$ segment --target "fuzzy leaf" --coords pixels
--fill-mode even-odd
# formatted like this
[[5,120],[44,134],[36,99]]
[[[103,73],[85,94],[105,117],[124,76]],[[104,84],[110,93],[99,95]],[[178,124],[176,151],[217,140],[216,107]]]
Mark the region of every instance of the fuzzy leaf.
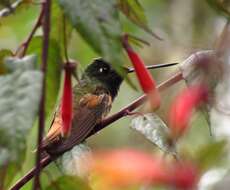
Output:
[[230,78],[229,76],[230,72],[229,68],[230,64],[230,24],[228,20],[220,36],[217,40],[216,44],[215,49],[220,60],[221,60],[221,64],[222,68],[221,78],[215,90],[215,98],[214,105],[211,110],[211,123],[213,127],[211,128],[215,129],[215,133],[217,137],[221,137],[226,136],[228,139],[230,134],[229,127],[230,118],[229,120],[230,106]]
[[[188,87],[196,85],[205,84],[208,89],[210,96],[211,98],[211,96],[215,98],[215,90],[223,75],[223,65],[221,61],[218,56],[218,52],[211,50],[204,50],[195,53],[191,55],[185,60],[184,60],[180,66],[180,69],[182,73],[182,75]],[[208,123],[210,134],[212,134],[212,128],[210,122],[210,107],[213,100],[210,99],[210,105],[208,104],[203,105],[200,108],[204,115]]]
[[7,58],[5,61],[6,68],[9,70],[9,74],[1,75],[0,78],[0,86],[1,84],[0,93],[0,168],[4,167],[5,165],[9,165],[9,168],[11,168],[12,164],[17,165],[17,169],[20,168],[20,163],[24,157],[24,153],[26,146],[26,140],[29,130],[33,125],[34,120],[36,116],[40,99],[41,88],[42,80],[42,74],[39,70],[35,70],[36,58],[35,56],[27,56],[22,59],[14,58]]
[[79,144],[69,151],[63,154],[63,155],[59,160],[59,165],[63,172],[67,175],[83,177],[87,177],[88,175],[89,169],[89,165],[88,160],[91,156],[91,150],[87,145],[83,144]]
[[82,190],[90,190],[91,188],[85,183],[76,177],[72,176],[63,176],[61,177],[60,177],[54,181],[51,182],[48,187],[44,188],[47,190],[64,190],[68,189],[71,190],[69,189],[75,190],[73,189],[79,190],[77,189]]
[[88,0],[74,0],[76,1],[68,0],[59,0],[60,5],[62,6],[65,14],[70,20],[72,24],[76,29],[77,31],[85,40],[96,52],[103,56],[103,58],[109,62],[113,65],[115,69],[120,70],[120,66],[125,62],[122,59],[122,47],[120,42],[121,32],[121,26],[119,21],[118,12],[116,8],[116,1],[114,0],[107,1],[101,0],[94,1]]
[[138,116],[133,119],[131,124],[131,128],[137,131],[143,135],[149,140],[162,150],[165,152],[170,153],[175,155],[176,153],[175,148],[172,144],[169,139],[169,130],[165,123],[155,114],[153,113],[149,113],[142,116]]

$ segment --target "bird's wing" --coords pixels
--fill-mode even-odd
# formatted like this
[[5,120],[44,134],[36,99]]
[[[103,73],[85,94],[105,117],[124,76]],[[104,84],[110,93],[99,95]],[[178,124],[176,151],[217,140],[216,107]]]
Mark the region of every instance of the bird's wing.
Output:
[[62,123],[61,119],[60,110],[56,115],[54,121],[45,139],[43,144],[46,148],[48,153],[55,154],[59,154],[70,149],[77,144],[81,143],[87,136],[91,131],[96,124],[108,113],[111,107],[112,101],[111,97],[107,94],[104,93],[99,95],[91,94],[87,94],[82,97],[79,102],[74,111],[73,121],[70,136],[66,138],[61,138],[61,131]]

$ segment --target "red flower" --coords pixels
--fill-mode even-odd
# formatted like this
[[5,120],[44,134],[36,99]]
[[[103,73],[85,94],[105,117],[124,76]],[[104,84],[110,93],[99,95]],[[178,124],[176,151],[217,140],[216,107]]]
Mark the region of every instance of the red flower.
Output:
[[188,127],[191,116],[193,109],[199,106],[202,102],[207,101],[208,97],[208,91],[206,87],[202,85],[200,85],[196,86],[190,87],[181,92],[174,101],[170,109],[169,116],[169,125],[172,131],[172,135],[177,138],[178,137],[182,135]]
[[147,70],[143,61],[140,57],[132,48],[129,44],[128,41],[128,35],[124,35],[122,40],[123,46],[125,49],[133,65],[137,76],[141,87],[142,87],[143,92],[149,95],[150,95],[151,101],[153,107],[158,107],[160,103],[160,96],[158,90],[157,90],[155,82],[152,76],[148,70],[148,68]]
[[72,122],[72,116],[73,112],[72,107],[72,96],[73,92],[72,91],[71,73],[71,68],[67,67],[69,66],[67,64],[65,70],[64,82],[63,97],[62,95],[61,109],[62,127],[62,136],[66,137],[67,136],[68,136],[71,130]]

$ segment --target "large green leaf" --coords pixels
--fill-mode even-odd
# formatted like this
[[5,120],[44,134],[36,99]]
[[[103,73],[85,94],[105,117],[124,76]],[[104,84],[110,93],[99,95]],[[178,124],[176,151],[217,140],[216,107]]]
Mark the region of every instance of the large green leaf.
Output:
[[[24,155],[26,144],[26,138],[28,134],[29,130],[33,125],[38,109],[40,99],[42,79],[42,73],[35,69],[36,60],[36,56],[27,56],[22,59],[14,58],[6,58],[5,63],[6,67],[10,73],[0,76],[0,86],[1,84],[0,93],[0,168],[3,169],[7,164],[7,174],[11,173],[15,173],[13,165],[19,168]],[[11,172],[8,171],[9,168]]]
[[48,187],[47,186],[46,190],[58,190],[56,189],[61,190],[90,190],[91,188],[84,182],[79,179],[79,178],[71,176],[64,176],[60,177],[54,181],[52,181]]
[[94,1],[88,0],[74,0],[76,1],[68,0],[59,0],[60,5],[63,7],[64,12],[68,17],[73,25],[84,39],[91,45],[95,51],[104,57],[108,61],[113,64],[114,68],[119,70],[119,66],[121,66],[123,62],[122,59],[123,58],[122,53],[122,47],[120,42],[121,32],[121,27],[118,12],[116,8],[116,1],[114,0],[107,1],[101,0]]
[[144,30],[152,35],[157,38],[160,39],[149,27],[148,24],[143,7],[141,5],[138,0],[117,0],[117,3],[118,7],[127,18],[135,24],[140,27]]
[[[46,86],[47,84],[46,93],[46,113],[49,114],[53,111],[56,104],[56,102],[58,95],[60,86],[61,70],[62,59],[59,45],[56,40],[52,39],[49,42],[49,47],[48,58],[47,69]],[[36,66],[40,67],[41,61],[42,41],[42,37],[34,37],[31,42],[28,49],[28,53],[32,53],[37,55],[38,59],[38,65]]]

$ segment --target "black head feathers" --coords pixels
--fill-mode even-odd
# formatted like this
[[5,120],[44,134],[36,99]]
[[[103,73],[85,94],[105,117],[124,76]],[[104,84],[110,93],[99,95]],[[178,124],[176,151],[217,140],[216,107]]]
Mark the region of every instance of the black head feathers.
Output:
[[86,69],[84,74],[92,80],[96,80],[102,83],[108,90],[113,98],[116,96],[120,86],[123,80],[123,77],[116,72],[109,63],[102,59],[103,58],[97,58],[99,59],[95,59]]

